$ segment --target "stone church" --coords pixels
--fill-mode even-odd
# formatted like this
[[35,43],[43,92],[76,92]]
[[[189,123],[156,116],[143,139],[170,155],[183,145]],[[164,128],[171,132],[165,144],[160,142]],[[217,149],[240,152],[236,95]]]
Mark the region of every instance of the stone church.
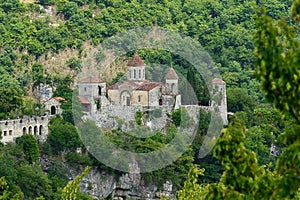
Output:
[[150,106],[169,105],[173,105],[175,99],[179,99],[176,101],[180,104],[181,97],[178,93],[178,77],[174,69],[170,67],[169,71],[165,77],[165,82],[153,82],[146,80],[145,75],[145,64],[138,54],[135,54],[131,60],[127,64],[127,70],[128,68],[127,77],[127,81],[119,83],[113,85],[108,88],[108,96],[112,102],[118,105],[131,106]]
[[106,82],[95,77],[88,77],[77,83],[79,94],[78,98],[82,105],[84,111],[91,116],[98,118],[98,125],[101,127],[111,127],[116,125],[115,117],[121,118],[127,121],[134,120],[134,116],[137,111],[147,111],[157,109],[171,110],[182,107],[193,112],[196,110],[203,109],[208,110],[217,109],[222,119],[224,124],[228,124],[227,117],[226,83],[222,80],[218,78],[213,78],[212,83],[215,95],[214,93],[213,95],[218,97],[217,100],[211,100],[209,106],[201,106],[196,103],[192,105],[182,105],[181,99],[181,95],[178,88],[179,78],[177,74],[173,68],[170,68],[166,74],[165,74],[163,82],[156,82],[147,80],[145,74],[146,68],[145,64],[138,54],[135,54],[127,63],[127,78],[126,80],[107,87]]
[[[174,106],[179,107],[181,104],[181,96],[178,92],[178,76],[173,68],[170,68],[168,72],[165,76],[165,82],[153,82],[146,79],[145,74],[146,66],[145,64],[138,54],[135,54],[132,59],[127,62],[127,81],[119,82],[107,88],[105,82],[95,77],[89,77],[82,80],[77,84],[79,89],[79,99],[86,112],[90,112],[99,109],[103,106],[109,104],[127,106],[143,107],[164,106]],[[92,104],[96,101],[96,105]]]

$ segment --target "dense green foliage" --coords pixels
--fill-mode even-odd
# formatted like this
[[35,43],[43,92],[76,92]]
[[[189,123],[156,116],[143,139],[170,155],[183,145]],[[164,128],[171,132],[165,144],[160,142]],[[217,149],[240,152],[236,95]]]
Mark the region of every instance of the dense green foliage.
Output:
[[39,148],[36,140],[34,136],[32,135],[27,134],[25,135],[24,135],[19,138],[17,138],[16,143],[22,147],[25,155],[26,160],[30,163],[33,163],[37,161],[39,156]]
[[[299,199],[299,165],[300,167],[299,120],[298,116],[300,108],[297,98],[299,83],[297,82],[298,78],[299,64],[297,60],[300,45],[295,35],[294,26],[287,25],[286,20],[276,20],[267,15],[266,8],[262,8],[259,12],[257,18],[256,47],[255,54],[257,57],[257,68],[256,75],[262,82],[262,87],[266,94],[267,99],[277,107],[280,111],[273,109],[259,108],[254,111],[255,116],[254,123],[257,124],[246,131],[245,120],[236,116],[227,129],[224,129],[222,138],[218,142],[215,148],[215,156],[221,160],[225,170],[221,178],[219,183],[204,186],[196,183],[197,168],[192,169],[190,173],[193,177],[184,185],[190,186],[184,188],[179,194],[186,194],[186,196],[196,193],[205,199]],[[272,137],[278,136],[278,133],[283,133],[278,138],[284,145],[283,151],[277,160],[274,170],[265,165],[259,165],[257,158],[263,158],[260,162],[268,160],[268,154],[262,143],[269,142],[264,139],[271,140],[270,133]],[[292,19],[295,18],[299,21],[299,15],[300,1],[295,1],[292,7]],[[194,196],[190,196],[194,199],[200,199]],[[281,125],[283,121],[287,126]]]
[[80,147],[81,143],[80,139],[77,132],[76,128],[70,123],[63,121],[63,119],[58,117],[59,118],[53,118],[50,123],[49,127],[51,134],[47,137],[47,141],[48,141],[52,149],[52,151],[56,153],[68,151],[74,151],[77,149],[76,148]]
[[88,167],[86,167],[84,171],[78,176],[73,180],[69,182],[67,186],[64,187],[62,194],[62,200],[75,200],[77,199],[77,195],[79,190],[80,189],[79,184],[82,178],[88,173],[90,168]]
[[[79,107],[77,100],[72,98],[73,91],[69,88],[73,81],[73,75],[81,71],[83,65],[82,60],[85,56],[84,41],[96,45],[114,34],[133,28],[157,26],[171,29],[187,35],[200,42],[211,55],[227,85],[228,110],[235,113],[231,120],[231,125],[223,131],[223,136],[215,150],[216,160],[211,153],[205,159],[200,159],[198,153],[210,121],[210,113],[199,111],[200,120],[193,144],[189,150],[173,164],[163,169],[141,175],[146,181],[160,186],[167,180],[171,180],[176,189],[184,187],[178,194],[179,199],[207,198],[228,199],[246,198],[259,199],[275,199],[292,198],[300,185],[299,180],[299,106],[298,96],[299,78],[299,40],[294,29],[296,23],[290,19],[277,21],[272,19],[286,18],[291,1],[273,0],[263,4],[254,0],[245,1],[177,0],[173,1],[111,0],[100,1],[96,0],[38,0],[39,5],[52,6],[52,14],[48,14],[36,4],[24,4],[17,0],[0,0],[0,119],[44,114],[41,103],[33,98],[41,83],[57,87],[54,96],[62,96],[66,101],[62,102],[63,118],[53,118],[49,127],[50,134],[46,142],[39,147],[33,136],[26,135],[18,139],[16,145],[8,144],[0,147],[0,177],[6,177],[0,179],[0,199],[34,199],[42,196],[46,199],[61,199],[63,194],[65,199],[70,199],[64,188],[68,180],[65,164],[82,169],[82,166],[89,165],[110,173],[118,175],[123,174],[104,165],[87,153],[79,154],[74,151],[79,147],[83,147],[74,124],[81,117],[80,109],[74,109],[79,112],[74,114],[71,105]],[[141,49],[137,51],[146,63],[158,63],[147,68],[147,78],[162,82],[164,72],[161,65],[172,66],[185,77],[195,92],[197,98],[188,103],[209,104],[208,90],[201,77],[192,66],[179,56],[162,50]],[[158,132],[150,138],[137,138],[119,129],[105,133],[107,138],[123,149],[143,153],[153,151],[169,143],[178,132],[177,127],[185,128],[190,126],[191,122],[185,110],[177,110],[172,113],[172,121],[168,126],[165,134]],[[50,60],[49,55],[58,53],[66,48],[77,49],[79,53],[61,64],[70,70],[70,74],[63,77],[46,69],[42,60]],[[52,159],[46,175],[38,163],[39,153]],[[161,115],[160,110],[152,113],[136,113],[137,125],[142,125],[143,117],[156,117]],[[283,154],[277,159],[269,153],[271,145],[276,145]],[[255,2],[260,6],[264,5],[268,9],[259,11],[261,15],[255,22]],[[258,89],[261,82],[268,101],[274,104],[276,108],[266,104],[263,93]],[[292,7],[293,17],[299,21],[298,11],[300,6],[296,4]],[[193,162],[206,170],[192,168],[189,176],[187,172]],[[105,57],[100,51],[94,57],[98,63]],[[124,74],[118,73],[111,83],[124,79]],[[256,80],[252,75],[255,70],[255,55],[257,59]],[[74,181],[71,190],[77,190],[78,181]],[[187,83],[179,84],[180,89],[184,91]],[[77,199],[85,199],[82,194],[78,193]],[[207,185],[197,185],[197,179]],[[183,96],[183,103],[191,100]],[[252,39],[255,32],[256,43]],[[132,51],[126,56],[132,56]],[[137,129],[142,132],[142,126]]]
[[[70,77],[61,78],[56,74],[43,69],[43,64],[36,62],[36,58],[42,57],[49,60],[47,52],[57,53],[66,48],[79,48],[79,57],[74,57],[61,64],[69,67],[76,72],[80,71],[82,65],[81,61],[83,49],[83,42],[90,40],[95,45],[107,38],[122,31],[134,28],[154,26],[155,25],[181,32],[199,41],[213,58],[229,87],[241,87],[247,89],[249,95],[256,101],[263,101],[263,96],[259,90],[259,82],[251,77],[254,69],[254,58],[252,54],[254,47],[252,37],[255,27],[253,18],[254,10],[253,6],[256,0],[238,2],[231,0],[221,2],[205,0],[171,1],[135,1],[98,1],[90,0],[83,1],[68,0],[64,1],[42,0],[37,2],[43,5],[50,5],[54,7],[52,15],[47,13],[36,4],[22,4],[18,0],[0,1],[0,44],[3,48],[0,54],[1,76],[6,76],[4,83],[12,85],[8,87],[0,84],[3,96],[0,108],[0,112],[3,117],[7,117],[9,112],[13,118],[17,109],[19,117],[23,115],[22,108],[23,96],[29,88],[34,88],[42,82],[53,85],[65,84],[69,81]],[[199,102],[204,105],[208,104],[207,88],[199,76],[190,65],[181,58],[168,52],[148,50],[141,50],[140,53],[147,63],[154,62],[159,64],[172,65],[189,80],[196,93]],[[288,3],[275,0],[270,3],[265,3],[269,10],[268,14],[276,18],[285,17],[288,12]],[[102,58],[100,54],[96,57],[97,61]],[[60,26],[51,26],[56,23]]]

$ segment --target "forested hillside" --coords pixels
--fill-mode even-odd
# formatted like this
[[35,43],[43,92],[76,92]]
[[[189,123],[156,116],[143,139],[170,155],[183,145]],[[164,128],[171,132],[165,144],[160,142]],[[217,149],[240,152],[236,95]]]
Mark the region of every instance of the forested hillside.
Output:
[[[23,4],[16,0],[3,1],[1,3],[1,31],[0,42],[2,49],[0,57],[1,71],[1,86],[5,87],[8,93],[15,94],[15,100],[11,101],[7,95],[0,98],[4,100],[1,107],[2,118],[6,116],[14,117],[16,109],[20,115],[31,114],[29,107],[34,107],[32,99],[23,98],[27,95],[33,96],[31,91],[41,83],[45,83],[57,85],[70,82],[73,76],[82,66],[81,60],[85,55],[86,45],[97,45],[106,38],[128,29],[143,27],[159,26],[171,29],[187,35],[199,41],[212,56],[229,88],[240,87],[239,93],[248,93],[253,100],[259,102],[263,100],[263,96],[259,90],[259,84],[253,77],[254,64],[253,51],[254,47],[253,38],[255,5],[255,1],[193,1],[84,1],[42,1],[34,3]],[[170,57],[176,69],[188,66],[174,55],[170,56],[168,52],[147,52],[142,55],[146,62],[154,61],[163,64],[170,64]],[[278,18],[287,16],[289,6],[287,2],[273,1],[266,4],[272,17]],[[47,65],[47,60],[65,56],[64,62],[56,63],[57,67]],[[229,111],[238,111],[231,106],[229,100]],[[229,89],[228,96],[234,98],[230,95],[236,91]],[[67,49],[70,49],[76,53],[68,53]],[[61,69],[54,72],[51,68]],[[40,8],[39,4],[45,6]]]
[[[297,27],[297,23],[290,19],[292,1],[275,0],[263,2],[255,0],[227,0],[223,1],[213,0],[148,0],[41,0],[33,2],[14,0],[0,0],[0,119],[10,119],[43,114],[43,107],[37,96],[37,90],[41,83],[56,87],[55,96],[61,96],[67,100],[62,106],[63,110],[62,118],[53,118],[49,126],[51,133],[45,143],[39,144],[31,137],[24,136],[18,140],[16,145],[0,145],[0,177],[6,177],[0,180],[0,194],[6,199],[33,199],[42,196],[46,199],[60,199],[64,187],[68,181],[68,175],[65,166],[93,166],[109,174],[122,175],[122,172],[107,167],[88,154],[78,154],[74,151],[83,145],[79,138],[72,114],[72,84],[77,73],[82,70],[83,62],[90,48],[94,48],[107,38],[126,30],[143,27],[163,27],[186,35],[196,40],[208,51],[227,86],[228,111],[234,113],[230,120],[237,128],[230,126],[224,133],[232,133],[220,141],[221,145],[216,150],[216,158],[211,154],[202,159],[197,156],[202,140],[206,134],[210,118],[210,114],[203,111],[194,142],[190,149],[176,162],[164,169],[142,175],[144,179],[161,187],[166,180],[172,181],[176,190],[180,190],[184,185],[188,171],[192,164],[196,164],[205,169],[204,176],[198,176],[198,183],[219,183],[216,187],[208,185],[209,190],[204,189],[203,185],[197,189],[205,192],[212,191],[220,198],[226,198],[220,192],[230,179],[223,175],[220,183],[221,174],[225,171],[228,175],[228,166],[237,166],[228,158],[229,154],[237,160],[241,157],[232,154],[240,148],[242,153],[249,155],[249,164],[257,160],[257,164],[251,169],[244,165],[237,165],[239,169],[244,167],[252,175],[258,173],[266,165],[272,174],[278,157],[275,152],[270,153],[270,148],[276,146],[275,150],[281,154],[291,141],[281,137],[285,132],[292,132],[290,137],[297,139],[294,127],[289,126],[299,119],[289,115],[291,110],[286,108],[285,119],[280,110],[287,106],[278,102],[287,102],[291,99],[276,100],[276,91],[267,91],[274,86],[266,84],[267,77],[263,77],[263,72],[255,73],[257,66],[263,66],[263,62],[255,65],[258,55],[254,54],[255,41],[266,38],[257,38],[257,22],[256,13],[261,13],[260,9],[263,5],[267,10],[266,15],[274,19],[286,19],[288,24]],[[141,49],[137,51],[147,64],[152,63],[171,65],[186,77],[196,92],[198,100],[204,105],[208,104],[207,90],[202,78],[195,73],[195,68],[177,55],[161,50]],[[127,136],[119,129],[104,134],[121,147],[138,152],[146,152],[153,151],[168,143],[177,132],[175,123],[168,129],[166,134],[159,133],[145,141]],[[237,137],[243,144],[236,141],[231,153],[226,147],[231,137]],[[52,161],[47,170],[42,168],[39,157],[46,157]],[[246,182],[238,191],[246,194],[247,187]],[[83,194],[78,193],[79,199],[90,199]],[[117,81],[118,77],[105,77],[110,81]],[[264,93],[260,89],[260,80],[264,85]],[[293,197],[295,193],[281,196],[288,198]],[[123,57],[129,57],[135,52],[130,52]],[[266,100],[271,99],[271,103],[275,102],[276,108]],[[176,122],[176,112],[171,118]],[[101,51],[99,55],[94,59],[101,59]],[[226,148],[228,155],[221,152]],[[234,172],[232,177],[240,178]],[[277,51],[285,51],[286,46]],[[264,172],[269,180],[269,172]],[[257,157],[252,157],[254,151]],[[291,86],[285,85],[288,90]],[[246,153],[242,150],[247,149]]]

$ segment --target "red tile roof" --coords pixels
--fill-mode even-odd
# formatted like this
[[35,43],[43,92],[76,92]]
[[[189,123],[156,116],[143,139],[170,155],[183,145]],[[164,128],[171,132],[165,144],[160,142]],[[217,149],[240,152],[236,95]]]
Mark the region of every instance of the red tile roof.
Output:
[[61,97],[53,97],[55,100],[60,101],[65,101],[65,99]]
[[80,83],[101,83],[106,82],[95,77],[91,77],[93,76],[89,77],[88,77],[80,81]]
[[218,78],[214,78],[212,81],[212,84],[220,84],[225,85],[226,84],[222,79]]
[[134,89],[142,85],[151,82],[148,80],[144,80],[140,81],[134,80],[126,80],[128,81],[121,82],[115,83],[117,84],[112,85],[109,87],[107,88],[110,89],[119,89],[119,86],[125,85],[127,86],[131,86],[132,89]]
[[149,82],[151,83],[146,83],[142,85],[137,88],[136,89],[136,90],[149,91],[161,85],[162,85],[162,83],[154,82]]
[[90,104],[89,100],[84,96],[78,96],[79,101],[83,104]]
[[144,66],[145,64],[138,54],[134,54],[133,58],[132,59],[128,61],[127,66]]
[[178,80],[178,76],[176,72],[173,68],[170,68],[167,74],[166,73],[165,79],[174,80]]

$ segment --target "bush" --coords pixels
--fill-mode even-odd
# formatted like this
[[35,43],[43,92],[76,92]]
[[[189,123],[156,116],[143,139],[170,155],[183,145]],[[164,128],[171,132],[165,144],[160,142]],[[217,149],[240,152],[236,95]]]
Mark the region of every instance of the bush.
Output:
[[91,166],[93,163],[93,162],[88,155],[75,153],[74,152],[70,152],[72,153],[67,154],[66,158],[69,164],[73,166],[83,165],[87,166]]
[[75,72],[80,72],[82,68],[82,61],[80,59],[72,58],[70,59],[66,62],[66,65],[73,70],[77,71]]
[[141,125],[142,125],[142,118],[143,114],[140,110],[136,112],[135,115],[136,124]]
[[55,0],[39,0],[39,4],[42,5],[46,6],[53,5],[55,2]]
[[181,109],[176,110],[172,111],[172,118],[174,123],[176,127],[180,126],[181,122]]

